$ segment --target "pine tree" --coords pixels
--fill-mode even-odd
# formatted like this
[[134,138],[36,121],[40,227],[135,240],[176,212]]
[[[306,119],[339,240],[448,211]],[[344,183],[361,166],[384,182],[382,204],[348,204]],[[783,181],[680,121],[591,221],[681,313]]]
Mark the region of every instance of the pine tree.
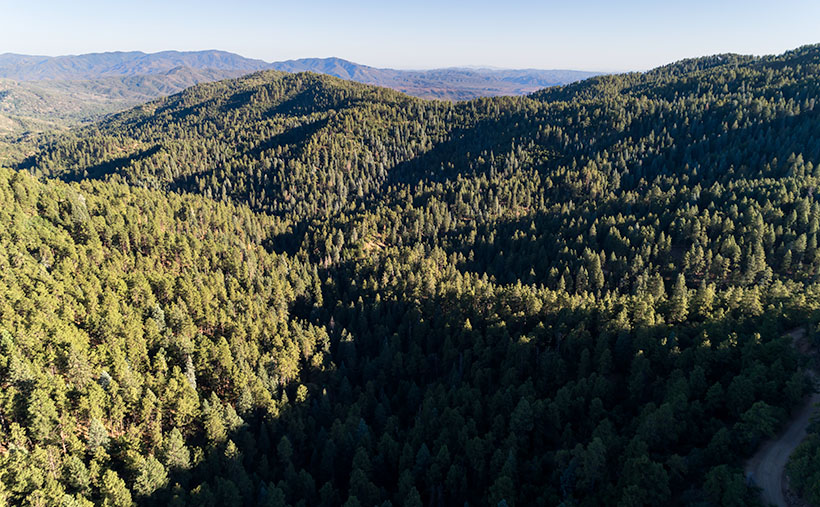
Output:
[[87,432],[87,447],[92,453],[100,448],[107,449],[109,442],[109,435],[107,430],[101,421],[94,417],[90,422]]
[[173,428],[165,439],[162,445],[161,454],[163,462],[169,469],[186,470],[189,468],[191,463],[190,452],[185,445],[184,439],[181,433],[177,428]]
[[710,318],[713,308],[715,293],[713,285],[707,283],[706,280],[702,280],[698,288],[692,301],[692,310],[694,314],[703,319]]
[[167,486],[168,482],[168,475],[164,466],[153,456],[149,456],[143,459],[138,468],[138,474],[133,486],[134,491],[137,495],[144,496],[148,496],[152,494],[156,491]]
[[686,286],[685,278],[683,274],[678,274],[677,278],[670,297],[670,320],[674,322],[681,322],[685,321],[688,314],[689,300],[688,290]]
[[56,434],[56,428],[58,421],[58,413],[55,405],[48,393],[44,388],[36,387],[30,397],[28,404],[28,424],[32,437],[36,440],[43,443],[48,443],[54,441]]
[[103,500],[103,507],[131,507],[133,504],[131,493],[128,489],[125,482],[119,477],[115,471],[111,470],[107,470],[103,475],[102,480],[101,492]]

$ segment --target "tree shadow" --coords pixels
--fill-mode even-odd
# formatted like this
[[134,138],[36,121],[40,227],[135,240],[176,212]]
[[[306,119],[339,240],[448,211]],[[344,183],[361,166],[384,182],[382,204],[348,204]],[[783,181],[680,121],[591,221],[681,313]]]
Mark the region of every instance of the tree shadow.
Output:
[[[778,386],[799,363],[788,339],[779,338],[787,327],[807,318],[800,310],[773,308],[758,316],[731,316],[679,326],[662,323],[617,330],[594,305],[559,303],[528,311],[528,296],[510,287],[483,296],[454,289],[416,293],[405,277],[384,290],[362,283],[364,274],[348,262],[337,267],[323,297],[338,302],[330,311],[317,308],[309,318],[330,332],[330,362],[320,366],[303,365],[302,381],[284,385],[281,394],[291,401],[281,406],[276,417],[257,409],[242,415],[245,423],[211,446],[191,470],[170,470],[168,486],[138,501],[146,505],[340,505],[353,495],[363,505],[403,502],[413,486],[424,505],[482,504],[489,485],[506,473],[504,463],[514,454],[519,497],[551,504],[563,499],[560,485],[569,480],[579,495],[585,494],[571,465],[569,452],[578,445],[587,446],[596,437],[608,439],[607,473],[618,474],[632,434],[647,442],[650,459],[679,455],[686,466],[680,478],[671,480],[678,495],[700,482],[714,464],[733,463],[753,449],[737,439],[718,452],[713,441],[720,428],[733,428],[738,421],[733,399],[702,411],[701,418],[680,420],[686,440],[676,436],[655,414],[683,403],[676,393],[676,379],[691,377],[696,366],[704,368],[703,391],[715,383],[730,387],[738,374],[748,374],[751,360],[766,366],[771,386],[763,382],[740,409],[760,399],[785,411],[788,403]],[[536,417],[531,427],[519,420],[521,400],[528,399]],[[597,365],[602,342],[612,352],[608,367]],[[200,433],[191,443],[203,447],[208,443]],[[703,499],[703,491],[689,491],[689,497]],[[300,402],[300,385],[306,386],[308,395]],[[713,342],[707,350],[700,344],[706,336]],[[698,391],[691,403],[704,403]],[[618,481],[615,474],[600,480]]]
[[81,172],[74,172],[63,175],[61,179],[67,182],[76,182],[88,179],[101,179],[125,169],[135,162],[147,159],[157,154],[162,149],[161,145],[157,144],[145,150],[142,150],[134,154],[89,166]]
[[257,157],[265,151],[292,146],[298,150],[310,141],[311,137],[328,124],[329,118],[324,118],[304,123],[286,130],[279,134],[275,135],[264,141],[254,148],[243,153],[245,155],[253,157]]
[[512,140],[521,133],[512,127],[508,118],[486,118],[479,121],[473,126],[454,129],[449,135],[448,139],[435,145],[431,149],[412,159],[401,162],[390,168],[387,179],[383,185],[385,191],[390,185],[401,184],[415,185],[423,181],[442,181],[471,173],[469,169],[472,164],[474,171],[487,169],[487,167],[474,167],[475,156],[483,152],[505,153],[510,150]]
[[338,91],[327,87],[324,83],[318,82],[316,86],[305,88],[284,101],[269,108],[265,113],[266,117],[283,116],[292,117],[307,116],[317,113],[326,113],[330,110],[340,111],[352,107],[354,102],[351,97],[337,97]]

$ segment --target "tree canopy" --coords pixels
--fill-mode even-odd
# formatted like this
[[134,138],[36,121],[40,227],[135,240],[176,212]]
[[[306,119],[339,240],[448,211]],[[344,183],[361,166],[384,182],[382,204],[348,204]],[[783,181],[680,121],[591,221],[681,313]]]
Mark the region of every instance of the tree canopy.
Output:
[[820,47],[806,47],[775,57],[719,56],[675,63],[646,73],[604,76],[522,97],[440,103],[314,74],[263,73],[195,87],[76,130],[37,138],[10,169],[0,169],[0,454],[0,500],[11,504],[202,505],[562,505],[755,504],[738,464],[779,427],[810,387],[785,330],[820,319],[819,185],[820,181]]

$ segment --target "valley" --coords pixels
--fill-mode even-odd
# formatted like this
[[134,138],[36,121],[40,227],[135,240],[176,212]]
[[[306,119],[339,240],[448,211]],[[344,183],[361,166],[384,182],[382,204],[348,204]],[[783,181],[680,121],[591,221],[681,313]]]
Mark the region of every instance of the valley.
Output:
[[[723,54],[679,61],[644,72],[602,75],[521,95],[437,101],[321,73],[263,70],[185,87],[180,91],[62,128],[8,138],[0,160],[0,417],[0,501],[12,505],[624,505],[761,505],[760,492],[748,485],[744,464],[763,443],[778,435],[813,391],[806,357],[785,333],[799,327],[814,341],[820,321],[820,205],[816,192],[820,177],[820,46],[812,45],[766,57]],[[786,468],[810,485],[817,432],[808,424],[809,439]],[[132,77],[106,76],[86,90]]]
[[460,100],[502,95],[523,95],[547,86],[567,84],[596,74],[591,72],[556,70],[439,69],[427,71],[411,71],[375,68],[336,58],[312,58],[270,63],[220,51],[180,52],[167,51],[150,54],[139,52],[118,52],[52,57],[7,54],[0,54],[0,136],[10,137],[28,132],[39,132],[91,122],[112,113],[119,112],[153,99],[174,94],[195,84],[220,80],[269,69],[290,72],[312,72],[395,89],[411,95],[429,99]]

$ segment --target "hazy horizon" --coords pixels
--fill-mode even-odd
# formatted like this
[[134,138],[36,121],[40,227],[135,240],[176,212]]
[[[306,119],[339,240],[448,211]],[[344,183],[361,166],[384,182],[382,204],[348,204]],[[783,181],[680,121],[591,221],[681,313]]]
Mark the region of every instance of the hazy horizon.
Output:
[[642,0],[633,0],[617,5],[597,0],[572,3],[512,1],[499,8],[489,2],[448,2],[440,5],[426,0],[412,5],[385,5],[371,0],[343,5],[322,1],[307,7],[280,2],[240,1],[227,6],[215,1],[170,3],[151,0],[136,5],[118,1],[86,0],[68,4],[46,0],[5,6],[0,26],[0,52],[49,56],[126,51],[156,52],[166,50],[192,51],[218,49],[269,62],[295,59],[336,57],[373,67],[409,70],[456,67],[520,69],[569,69],[602,72],[641,71],[681,59],[721,53],[773,54],[820,41],[820,3],[803,0],[788,0],[778,3],[730,0],[719,5],[700,0],[679,5],[662,5]]
[[471,64],[425,67],[402,67],[390,65],[372,65],[368,63],[337,55],[321,56],[306,56],[276,60],[269,60],[253,57],[219,48],[213,48],[182,50],[173,48],[155,51],[146,51],[138,49],[116,49],[108,51],[93,51],[85,53],[50,54],[42,54],[11,52],[4,52],[0,55],[9,54],[24,56],[53,58],[64,57],[73,57],[97,54],[124,53],[141,53],[149,55],[167,52],[192,53],[202,52],[219,51],[237,55],[244,58],[262,61],[269,64],[280,63],[289,61],[337,59],[359,65],[380,69],[408,71],[458,70],[523,71],[576,71],[605,74],[612,73],[643,72],[681,60],[730,53],[754,56],[767,56],[776,55],[808,45],[820,44],[819,40],[817,43],[808,43],[797,46],[785,48],[783,50],[765,53],[749,53],[733,52],[711,53],[685,56],[664,62],[652,67],[637,69],[614,69],[604,70],[592,68],[566,67],[507,67],[491,65]]
[[[473,65],[469,64],[461,65],[452,65],[444,67],[416,67],[408,68],[393,66],[378,66],[336,55],[322,56],[306,56],[275,61],[252,57],[218,48],[195,49],[189,50],[180,50],[171,48],[157,51],[145,51],[138,49],[118,49],[107,51],[94,51],[86,53],[52,54],[42,54],[11,52],[0,52],[0,56],[9,55],[49,58],[76,57],[89,55],[141,53],[148,55],[154,55],[168,52],[189,53],[224,52],[253,60],[259,60],[269,64],[293,61],[312,60],[327,60],[334,59],[368,67],[391,70],[414,71],[443,70],[479,70],[502,71],[514,70],[518,71],[535,70],[541,71],[545,70],[595,72],[599,72],[593,69],[557,68],[518,67],[505,67],[486,65]],[[623,72],[628,72],[632,69],[624,69]]]

